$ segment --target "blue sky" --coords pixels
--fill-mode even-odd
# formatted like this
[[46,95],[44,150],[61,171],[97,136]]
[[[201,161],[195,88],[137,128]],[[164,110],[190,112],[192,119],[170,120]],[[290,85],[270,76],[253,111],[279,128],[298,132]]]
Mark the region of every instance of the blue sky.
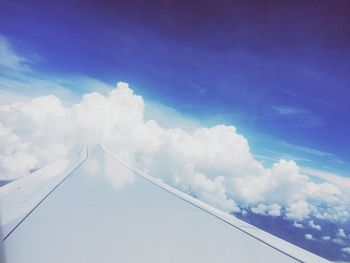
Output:
[[[117,1],[18,1],[1,0],[0,5],[0,104],[40,95],[53,94],[61,99],[51,96],[39,98],[28,108],[19,103],[10,111],[3,106],[2,115],[6,136],[1,142],[5,145],[19,142],[25,161],[36,155],[46,157],[45,147],[61,143],[51,134],[57,131],[57,138],[76,138],[75,132],[82,128],[74,123],[66,136],[64,130],[54,129],[55,125],[65,127],[71,125],[61,125],[52,117],[46,119],[40,128],[44,131],[37,141],[32,142],[37,127],[33,124],[36,116],[26,112],[39,105],[39,113],[50,113],[51,108],[61,114],[61,101],[65,102],[67,112],[75,101],[83,106],[80,116],[83,123],[96,113],[89,125],[83,127],[103,141],[111,141],[126,124],[114,115],[128,116],[132,108],[125,109],[113,100],[131,91],[122,83],[113,96],[90,95],[90,105],[80,98],[88,92],[97,91],[104,95],[119,81],[128,82],[136,94],[142,95],[146,103],[145,111],[139,112],[140,101],[133,95],[129,99],[137,101],[135,107],[136,117],[145,114],[146,120],[154,118],[160,127],[187,131],[219,124],[234,125],[241,136],[237,136],[232,127],[220,126],[200,131],[210,146],[201,148],[187,159],[176,162],[165,170],[162,165],[169,159],[176,161],[179,155],[176,147],[164,152],[162,146],[154,154],[154,174],[181,174],[188,161],[193,165],[193,176],[208,170],[205,165],[214,159],[220,170],[209,169],[208,177],[193,177],[193,185],[186,181],[180,186],[219,205],[232,207],[236,203],[242,210],[240,216],[274,234],[327,257],[349,258],[349,220],[342,222],[343,217],[348,215],[348,197],[350,186],[350,77],[350,1],[183,1],[137,1],[133,0]],[[259,204],[240,193],[254,193],[259,191],[254,184],[249,184],[249,169],[240,170],[241,161],[236,172],[230,165],[224,172],[248,180],[246,185],[222,186],[220,158],[205,157],[216,147],[225,154],[219,155],[225,160],[241,160],[242,153],[251,153],[265,165],[264,173],[275,176],[275,184],[267,184],[264,176],[257,176],[266,196]],[[303,212],[306,204],[315,208],[310,213],[284,222],[290,211]],[[18,157],[6,160],[6,169],[18,168]],[[331,181],[341,192],[329,184],[308,183],[302,174],[310,175],[314,182]],[[204,187],[209,184],[220,193],[224,191],[227,195],[213,195]],[[19,106],[23,119],[18,118],[13,131],[11,124]],[[185,153],[191,145],[186,142],[178,148]],[[286,201],[296,193],[303,197],[297,201]],[[174,139],[163,143],[168,146],[182,144]],[[233,136],[232,144],[224,140],[226,132]],[[107,123],[102,120],[106,111],[110,114]],[[298,166],[293,162],[277,161],[282,158],[295,160]],[[126,143],[133,144],[135,140],[127,136]],[[245,151],[246,138],[251,149]],[[328,216],[339,220],[333,224]],[[93,110],[95,105],[99,105],[100,111]],[[18,152],[7,150],[11,156]],[[203,169],[199,160],[205,160]],[[38,158],[37,165],[45,162]],[[33,155],[32,149],[39,151]]]
[[[111,85],[120,80],[128,82],[136,91],[148,100],[160,101],[170,107],[205,124],[213,125],[219,123],[233,124],[248,138],[253,152],[267,163],[281,157],[294,159],[301,165],[348,175],[350,157],[350,79],[348,75],[350,68],[350,3],[346,1],[294,1],[289,3],[280,1],[173,1],[100,1],[72,1],[65,3],[61,1],[5,1],[0,2],[0,34],[8,39],[17,54],[25,58],[32,71],[26,76],[40,73],[41,77],[69,88],[73,93],[81,94],[86,91],[78,76],[86,76]],[[11,91],[11,83],[5,87]],[[12,74],[11,78],[15,81],[16,75]],[[3,76],[11,73],[2,71]],[[12,86],[18,92],[20,88]]]

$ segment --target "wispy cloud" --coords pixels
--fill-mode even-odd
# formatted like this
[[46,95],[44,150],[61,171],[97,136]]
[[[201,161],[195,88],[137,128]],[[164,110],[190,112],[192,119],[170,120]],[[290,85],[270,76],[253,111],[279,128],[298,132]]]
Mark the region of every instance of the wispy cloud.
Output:
[[6,37],[0,35],[0,68],[11,70],[20,71],[25,71],[29,70],[29,66],[27,65],[28,61],[29,60],[17,54],[14,50],[12,46]]
[[312,112],[304,109],[294,107],[286,106],[272,106],[273,112],[274,110],[274,115],[292,118],[293,117],[294,118],[293,125],[293,126],[302,127],[315,127],[322,126],[324,123],[323,119],[316,115]]
[[315,240],[315,238],[311,235],[313,234],[308,234],[310,233],[306,234],[305,235],[305,239],[310,240]]
[[272,107],[275,112],[282,115],[286,115],[303,114],[307,113],[309,112],[305,110],[292,107],[280,106],[274,106]]
[[350,178],[345,177],[332,173],[312,168],[306,167],[301,167],[301,172],[305,174],[318,177],[326,181],[330,182],[334,184],[338,187],[343,190],[344,193],[350,193]]
[[148,101],[145,105],[144,115],[146,120],[155,119],[161,125],[165,128],[178,128],[180,127],[185,130],[190,132],[195,130],[203,126],[203,124],[189,116],[186,116],[180,113],[176,110],[172,108],[155,101]]
[[279,144],[285,147],[306,153],[312,155],[322,157],[335,157],[334,154],[317,149],[303,146],[295,144],[291,144],[284,141],[280,141]]
[[39,71],[32,68],[33,64],[31,59],[17,53],[7,37],[0,35],[0,91],[2,95],[0,99],[0,104],[9,103],[15,99],[22,99],[26,97],[34,97],[48,94],[52,94],[62,99],[67,103],[77,101],[83,93],[93,91],[97,91],[103,94],[106,94],[114,87],[92,77],[79,74],[63,75],[57,75]]

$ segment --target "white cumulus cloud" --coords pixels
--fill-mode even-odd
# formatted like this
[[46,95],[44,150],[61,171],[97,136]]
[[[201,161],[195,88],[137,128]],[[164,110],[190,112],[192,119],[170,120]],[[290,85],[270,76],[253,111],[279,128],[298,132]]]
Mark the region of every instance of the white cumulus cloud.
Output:
[[308,226],[313,229],[320,231],[322,230],[320,229],[322,229],[320,225],[316,224],[315,224],[313,220],[311,220],[308,222]]
[[154,176],[217,207],[229,212],[237,212],[249,209],[255,213],[272,216],[281,216],[294,221],[301,221],[312,218],[342,222],[348,218],[347,202],[339,189],[330,183],[317,184],[311,181],[308,176],[302,174],[297,164],[293,161],[281,159],[270,168],[266,168],[252,156],[247,139],[236,131],[235,126],[219,125],[210,128],[194,127],[188,130],[171,127],[164,128],[154,120],[146,120],[144,116],[145,106],[143,98],[135,94],[126,83],[118,83],[117,87],[105,95],[96,92],[85,94],[80,101],[70,106],[64,105],[60,99],[52,95],[44,96],[0,106],[0,179],[12,179],[26,175],[30,169],[37,168],[68,153],[76,143],[105,144],[118,155]]
[[313,234],[305,234],[305,239],[310,240],[315,240],[313,236],[311,235]]
[[293,226],[297,228],[302,228],[300,229],[304,228],[303,224],[300,223],[296,221],[294,221],[293,224]]
[[338,229],[337,233],[337,237],[342,238],[347,238],[347,234],[346,236],[344,229],[340,229],[342,228]]
[[265,215],[276,216],[280,216],[281,214],[281,206],[277,204],[268,205],[260,204],[258,206],[254,207],[251,208],[252,212],[256,213],[257,214]]

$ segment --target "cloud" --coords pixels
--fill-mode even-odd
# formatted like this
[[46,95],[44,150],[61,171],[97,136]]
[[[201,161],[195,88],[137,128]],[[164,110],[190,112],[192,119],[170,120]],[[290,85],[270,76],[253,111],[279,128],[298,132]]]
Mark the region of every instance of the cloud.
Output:
[[72,103],[77,102],[80,98],[79,92],[81,94],[91,91],[96,91],[106,95],[113,87],[101,81],[91,77],[77,74],[61,76],[38,71],[33,68],[34,62],[39,63],[40,60],[36,61],[32,58],[24,57],[16,52],[6,36],[0,35],[0,104],[12,102],[15,100],[25,100],[29,97],[40,96],[51,94],[63,99],[65,103]]
[[327,241],[331,239],[330,236],[324,236],[323,235],[322,240]]
[[343,239],[339,238],[334,238],[333,240],[332,238],[332,243],[336,244],[340,246],[346,246],[347,245],[345,241]]
[[307,154],[315,156],[324,157],[334,158],[337,157],[330,153],[322,151],[318,149],[311,148],[298,145],[288,143],[284,141],[279,141],[278,144],[285,147],[286,148],[291,148],[291,149],[306,153]]
[[347,235],[345,233],[344,229],[340,229],[342,228],[338,229],[337,233],[337,237],[340,238],[344,238],[342,239],[347,238]]
[[275,112],[282,115],[290,115],[299,114],[308,113],[308,111],[303,110],[291,107],[281,106],[274,106],[272,107]]
[[305,234],[305,239],[310,240],[315,240],[315,238],[311,235],[313,234]]
[[17,72],[14,77],[12,71],[8,73],[0,71],[0,93],[1,97],[0,100],[1,104],[12,101],[16,98],[28,99],[33,97],[44,96],[48,94],[54,95],[62,100],[66,104],[73,104],[80,100],[81,94],[93,91],[103,94],[107,94],[114,87],[95,79],[87,76],[79,75],[67,75],[63,77],[48,74],[32,72],[29,75],[28,72]]
[[0,68],[2,67],[3,69],[19,71],[24,71],[29,69],[30,68],[26,65],[27,59],[18,55],[13,49],[10,43],[7,38],[1,35],[0,36]]
[[[114,187],[118,189],[122,189],[126,185],[133,183],[135,179],[135,174],[129,169],[125,167],[120,168],[116,163],[111,156],[108,155],[99,160],[94,157],[89,158],[87,162],[84,164],[83,169],[87,171],[95,176],[99,176],[102,174],[109,180]],[[99,161],[103,163],[103,167],[98,165]],[[99,150],[103,149],[99,147],[93,150]],[[100,156],[96,158],[101,158]],[[118,173],[115,172],[118,171]]]
[[345,192],[350,192],[350,179],[345,177],[340,176],[336,174],[319,170],[311,168],[305,167],[304,167],[301,169],[303,173],[321,178],[322,179],[332,183]]
[[145,120],[151,120],[153,119],[158,121],[156,122],[164,128],[178,128],[180,127],[186,131],[192,132],[199,128],[203,127],[203,124],[189,116],[185,116],[172,108],[155,101],[148,101],[145,105],[144,113],[145,117]]
[[293,124],[294,126],[303,127],[316,127],[321,126],[325,123],[322,119],[311,112],[306,110],[291,107],[285,106],[273,106],[272,108],[275,113],[275,115],[284,117],[285,118],[293,118],[294,120]]
[[344,247],[346,248],[342,248],[341,251],[345,253],[350,254],[350,247]]
[[[155,121],[145,117],[145,103],[142,97],[135,94],[126,83],[118,83],[117,87],[105,95],[103,91],[84,94],[77,102],[66,105],[56,96],[50,95],[33,98],[29,100],[21,100],[0,106],[0,171],[1,179],[17,178],[27,174],[30,169],[40,167],[47,163],[67,154],[73,146],[79,143],[105,144],[120,157],[171,185],[227,212],[236,212],[248,210],[268,216],[281,216],[287,219],[300,222],[311,218],[336,222],[343,222],[348,219],[347,201],[337,187],[328,183],[315,184],[309,177],[301,173],[298,165],[293,161],[282,159],[273,164],[271,168],[266,168],[252,156],[247,139],[236,131],[235,126],[219,125],[212,127],[193,127],[187,130],[177,127],[163,127]],[[121,183],[114,179],[116,187]],[[313,223],[313,227],[319,226]]]
[[313,229],[320,231],[322,230],[320,229],[322,229],[320,225],[316,224],[315,224],[313,220],[311,220],[308,222],[308,226]]
[[308,218],[311,212],[310,204],[304,200],[300,200],[291,204],[287,207],[286,217],[290,219],[297,220],[301,221]]
[[269,205],[259,204],[258,206],[254,207],[251,208],[251,211],[257,214],[274,216],[280,216],[281,214],[281,209],[282,207],[280,205],[276,204]]
[[296,221],[294,221],[293,226],[297,228],[301,228],[300,229],[304,228],[303,224],[300,223]]

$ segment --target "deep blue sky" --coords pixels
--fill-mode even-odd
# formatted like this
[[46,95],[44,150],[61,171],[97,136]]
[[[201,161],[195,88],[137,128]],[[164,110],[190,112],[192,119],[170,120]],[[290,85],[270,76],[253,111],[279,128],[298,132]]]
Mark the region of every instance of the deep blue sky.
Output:
[[128,82],[141,94],[147,98],[158,100],[181,111],[212,123],[222,122],[235,124],[244,134],[264,134],[277,140],[316,149],[334,154],[342,160],[350,162],[350,1],[168,1],[33,1],[2,1],[0,3],[0,33],[10,39],[17,51],[32,57],[36,53],[34,68],[42,72],[60,74],[83,74],[111,83],[121,80]]

